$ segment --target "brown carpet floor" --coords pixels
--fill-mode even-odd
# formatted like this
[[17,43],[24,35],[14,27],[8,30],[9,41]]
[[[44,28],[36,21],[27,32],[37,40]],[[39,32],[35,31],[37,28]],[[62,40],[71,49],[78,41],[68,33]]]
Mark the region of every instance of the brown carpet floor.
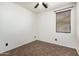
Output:
[[35,40],[37,41],[34,41],[30,43],[19,47],[9,51],[5,52],[1,54],[0,55],[3,56],[78,56],[78,54],[75,49],[62,46],[54,44],[51,44],[46,42]]

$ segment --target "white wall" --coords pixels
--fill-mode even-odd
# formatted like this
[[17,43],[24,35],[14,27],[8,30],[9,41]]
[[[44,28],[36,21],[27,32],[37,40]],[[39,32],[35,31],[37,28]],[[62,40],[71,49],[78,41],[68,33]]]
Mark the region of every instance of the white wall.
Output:
[[[6,3],[8,2],[4,3],[1,2],[0,5],[0,53],[14,48],[22,45],[30,42],[36,39],[34,39],[35,27],[36,23],[35,22],[35,14],[32,12],[28,10],[23,8],[20,6],[13,3]],[[5,44],[6,43],[10,44],[6,47]]]
[[79,2],[77,2],[76,7],[76,27],[77,39],[77,50],[79,54]]
[[[76,48],[76,37],[75,37],[76,31],[75,31],[75,7],[72,9],[72,11],[71,11],[71,33],[56,33],[56,15],[55,12],[52,10],[50,11],[38,14],[38,37],[39,37],[39,40],[46,41],[46,42],[50,42],[50,43],[58,44],[63,46],[71,47],[71,48]],[[58,41],[53,40],[56,38],[58,39]],[[62,9],[63,7],[60,8],[58,9]],[[64,7],[68,7],[68,6],[64,6]],[[70,6],[70,5],[69,5]]]

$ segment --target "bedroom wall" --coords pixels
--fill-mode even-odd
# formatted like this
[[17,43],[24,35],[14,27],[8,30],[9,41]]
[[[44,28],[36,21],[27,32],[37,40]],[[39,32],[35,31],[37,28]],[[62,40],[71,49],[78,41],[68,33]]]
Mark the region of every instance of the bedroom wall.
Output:
[[[76,48],[76,35],[75,22],[75,5],[71,12],[72,13],[71,16],[71,33],[56,33],[56,15],[54,11],[56,10],[50,10],[52,11],[45,12],[38,14],[38,40],[46,41],[47,42],[56,44],[68,47],[75,48]],[[66,6],[60,7],[57,9],[62,9],[62,8],[70,6],[70,5]],[[55,38],[57,38],[57,41],[55,41]]]
[[79,55],[79,2],[77,2],[76,7],[76,30],[77,36],[76,34],[77,38],[77,50]]
[[[34,13],[16,4],[12,3],[4,2],[3,4],[1,1],[0,6],[0,53],[6,51],[17,47],[30,42],[35,40],[34,37],[35,33],[34,35],[35,31],[35,24],[36,26],[35,20],[36,22],[35,17],[36,17]],[[8,43],[8,46],[5,46],[6,43]]]

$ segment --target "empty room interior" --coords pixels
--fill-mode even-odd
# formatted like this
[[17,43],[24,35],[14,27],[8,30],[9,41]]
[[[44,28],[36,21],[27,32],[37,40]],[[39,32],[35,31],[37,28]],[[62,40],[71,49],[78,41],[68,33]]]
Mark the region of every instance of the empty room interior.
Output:
[[79,54],[79,24],[79,2],[0,2],[0,56],[78,56]]

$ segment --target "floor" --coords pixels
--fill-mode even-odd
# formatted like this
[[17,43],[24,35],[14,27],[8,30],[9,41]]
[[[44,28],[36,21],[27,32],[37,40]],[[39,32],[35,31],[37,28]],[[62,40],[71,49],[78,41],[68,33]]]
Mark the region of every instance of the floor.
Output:
[[35,41],[34,41],[30,43],[19,47],[9,51],[5,52],[1,54],[0,55],[3,56],[78,56],[78,54],[75,49],[62,46],[54,44],[52,44],[45,42],[37,40]]

